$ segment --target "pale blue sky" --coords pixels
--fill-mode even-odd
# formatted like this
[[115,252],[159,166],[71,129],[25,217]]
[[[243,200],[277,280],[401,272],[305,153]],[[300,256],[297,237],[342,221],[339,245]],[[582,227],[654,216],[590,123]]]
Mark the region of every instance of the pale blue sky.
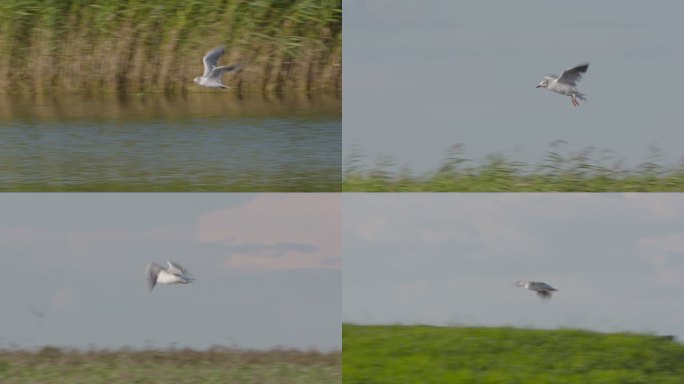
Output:
[[[590,146],[612,150],[613,157],[623,159],[628,166],[647,161],[651,144],[663,151],[667,163],[675,163],[684,155],[680,113],[684,80],[679,74],[684,66],[684,24],[681,20],[684,3],[673,0],[651,1],[600,1],[580,0],[568,2],[529,0],[511,2],[431,0],[344,0],[343,157],[348,158],[352,144],[360,146],[372,160],[379,154],[390,154],[399,165],[408,165],[416,171],[435,170],[449,147],[457,143],[464,144],[470,158],[481,160],[486,154],[499,153],[528,162],[540,162],[554,140],[565,140],[575,152]],[[588,102],[574,109],[568,98],[535,87],[547,73],[559,73],[568,68],[587,61],[592,64],[578,88],[587,94]]]
[[[409,324],[512,326],[548,328],[568,327],[607,331],[634,331],[676,336],[684,341],[684,310],[680,293],[684,290],[684,194],[505,194],[345,194],[343,200],[343,321],[370,324],[404,323]],[[546,282],[559,290],[549,302],[542,302],[534,293],[513,286],[520,279]]]
[[[327,351],[341,348],[340,320],[341,274],[340,245],[341,199],[339,194],[234,194],[0,194],[0,252],[3,268],[0,290],[3,318],[0,324],[0,349],[15,346],[29,348],[50,345],[86,348],[92,345],[99,348],[187,346],[200,349],[216,345],[266,349],[276,346]],[[167,259],[177,261],[194,275],[196,282],[190,285],[158,286],[148,295],[144,275],[146,265],[151,261],[166,264]]]

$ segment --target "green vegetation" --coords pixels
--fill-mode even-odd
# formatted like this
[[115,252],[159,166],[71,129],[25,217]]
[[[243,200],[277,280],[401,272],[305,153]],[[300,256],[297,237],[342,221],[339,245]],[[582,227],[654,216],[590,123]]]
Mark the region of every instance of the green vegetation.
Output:
[[346,162],[342,186],[343,191],[350,192],[516,192],[654,192],[659,191],[684,192],[684,162],[674,166],[662,165],[662,155],[653,147],[647,161],[632,169],[627,169],[607,151],[597,151],[591,147],[576,153],[559,151],[559,142],[552,144],[543,163],[535,165],[509,159],[499,154],[487,156],[481,164],[475,165],[474,161],[467,158],[461,146],[453,146],[437,170],[416,175],[406,166],[397,171],[392,170],[396,165],[392,158],[384,156],[377,159],[374,166],[368,169],[363,165],[364,154],[356,148]]
[[306,174],[289,182],[282,180],[267,180],[262,182],[255,178],[250,181],[248,176],[244,176],[242,180],[230,183],[221,177],[205,177],[196,182],[184,180],[180,177],[172,181],[158,181],[151,177],[151,182],[143,179],[128,181],[115,181],[87,182],[87,181],[68,183],[58,179],[51,181],[37,182],[33,183],[26,181],[17,181],[0,184],[0,193],[5,192],[313,192],[339,192],[340,188],[339,182],[327,176],[321,176]]
[[606,334],[577,330],[537,330],[506,328],[435,327],[423,326],[365,326],[345,324],[343,328],[343,380],[344,384],[479,383],[548,383],[607,384],[614,383],[635,384],[684,383],[684,346],[665,337],[619,333]]
[[0,350],[0,382],[5,384],[20,383],[140,383],[199,383],[246,384],[255,383],[266,384],[309,383],[314,384],[341,383],[341,358],[339,352],[329,353],[307,352],[279,350],[262,352],[225,349],[214,349],[207,351],[198,351],[185,349],[161,351],[97,351],[82,352],[46,347],[37,352]]
[[342,18],[341,0],[158,0],[134,1],[104,0],[3,0],[0,4],[0,90],[23,93],[80,92],[85,93],[114,92],[183,92],[189,90],[208,91],[193,84],[192,79],[202,73],[201,56],[219,43],[229,48],[220,63],[243,62],[246,69],[225,79],[241,93],[271,93],[323,91],[341,93]]
[[[18,169],[11,167],[0,166],[0,171],[5,171],[14,178],[5,180],[0,186],[0,192],[275,192],[340,192],[339,171],[331,164],[328,171],[311,171],[293,170],[286,166],[281,167],[280,174],[261,175],[256,171],[245,171],[229,177],[224,175],[225,170],[200,169],[158,170],[151,172],[136,172],[134,167],[132,172],[126,172],[125,167],[131,163],[96,162],[91,164],[84,160],[83,164],[75,164],[69,168],[64,162],[50,168],[42,169],[40,174],[35,172],[31,175],[30,170],[25,168]],[[107,177],[97,177],[94,172],[87,170],[88,166],[94,166],[111,175]]]

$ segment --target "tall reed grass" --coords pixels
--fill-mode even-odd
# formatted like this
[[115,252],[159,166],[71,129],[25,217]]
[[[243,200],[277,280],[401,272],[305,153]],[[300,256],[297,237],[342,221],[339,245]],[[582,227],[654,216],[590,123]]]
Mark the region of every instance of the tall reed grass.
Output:
[[353,148],[344,165],[342,188],[345,192],[530,192],[643,192],[657,191],[684,192],[684,162],[672,165],[666,165],[658,149],[650,147],[650,154],[646,160],[631,168],[625,167],[620,159],[616,159],[610,151],[588,148],[578,151],[567,150],[561,147],[566,142],[555,142],[547,152],[544,160],[536,164],[527,163],[498,154],[492,154],[477,162],[469,158],[462,146],[457,145],[450,148],[441,164],[434,170],[416,174],[408,166],[398,167],[394,159],[388,156],[379,156],[372,165],[367,165],[366,156],[360,148]]
[[341,0],[159,0],[133,1],[104,0],[2,0],[0,4],[0,92],[35,93],[62,92],[96,93],[101,92],[181,92],[200,90],[191,80],[202,73],[201,55],[216,45],[225,44],[228,48],[220,63],[242,62],[247,65],[242,71],[225,80],[241,92],[279,94],[287,92],[341,92],[342,19]]

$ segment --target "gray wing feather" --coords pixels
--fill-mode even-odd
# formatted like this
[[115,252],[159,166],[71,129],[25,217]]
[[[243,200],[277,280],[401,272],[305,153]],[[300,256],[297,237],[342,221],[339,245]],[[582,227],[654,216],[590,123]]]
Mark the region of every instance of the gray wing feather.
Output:
[[586,72],[590,63],[584,63],[586,64],[579,65],[573,68],[565,70],[558,79],[558,82],[567,84],[571,86],[576,86],[578,81],[581,80],[582,74]]
[[178,264],[169,260],[167,260],[168,266],[169,264],[169,270],[168,268],[169,273],[176,274],[176,275],[183,274],[187,273],[187,270]]
[[225,46],[219,46],[207,52],[203,59],[204,66],[205,68],[203,76],[205,77],[209,76],[216,67],[217,67],[219,58],[224,54],[225,50]]
[[226,73],[236,71],[241,69],[242,68],[242,64],[233,64],[227,66],[215,67],[211,72],[209,76],[210,78],[219,80],[225,72]]
[[534,287],[537,289],[548,291],[555,291],[556,289],[547,284],[543,282],[536,282],[535,284],[534,282]]
[[156,284],[157,278],[157,276],[159,272],[163,268],[158,264],[153,262],[149,264],[148,265],[146,269],[146,280],[148,288],[148,292],[149,292],[153,289]]

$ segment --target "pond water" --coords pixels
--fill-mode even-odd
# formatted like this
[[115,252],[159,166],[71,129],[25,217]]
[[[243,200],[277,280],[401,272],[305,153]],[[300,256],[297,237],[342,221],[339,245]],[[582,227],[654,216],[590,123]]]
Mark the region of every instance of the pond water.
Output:
[[341,100],[334,97],[308,97],[280,99],[244,98],[230,92],[209,92],[174,96],[155,94],[151,95],[49,96],[24,97],[0,94],[0,190],[6,191],[339,191],[341,180]]

